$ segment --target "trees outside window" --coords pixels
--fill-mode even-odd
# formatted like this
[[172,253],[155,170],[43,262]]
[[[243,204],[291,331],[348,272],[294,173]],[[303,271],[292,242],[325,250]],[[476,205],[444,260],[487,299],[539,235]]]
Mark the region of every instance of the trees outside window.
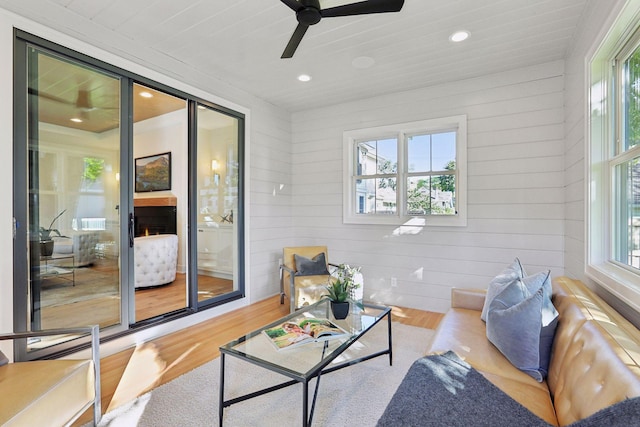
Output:
[[344,136],[345,150],[345,200],[344,223],[367,223],[374,224],[401,223],[413,217],[423,218],[428,225],[466,225],[466,116],[452,117],[346,132]]

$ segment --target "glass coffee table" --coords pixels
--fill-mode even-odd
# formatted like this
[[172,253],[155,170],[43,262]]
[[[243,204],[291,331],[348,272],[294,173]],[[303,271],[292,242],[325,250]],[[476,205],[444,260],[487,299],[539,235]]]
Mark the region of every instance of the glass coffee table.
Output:
[[[390,366],[392,362],[392,342],[391,307],[374,305],[365,303],[363,308],[353,307],[346,319],[337,321],[331,313],[329,301],[325,299],[306,307],[220,347],[220,373],[219,422],[222,427],[224,408],[237,403],[296,384],[302,384],[302,425],[308,427],[311,423],[321,376],[328,373],[380,356],[388,355]],[[226,400],[224,396],[225,386],[225,356],[232,356],[289,378],[291,380],[254,392]],[[327,320],[341,328],[345,333],[329,340],[309,342],[289,348],[279,349],[265,332],[286,323],[294,322],[299,325],[300,319]],[[386,318],[388,343],[387,348],[339,363],[331,363],[377,324]],[[311,403],[309,408],[309,383],[315,377],[316,381]]]

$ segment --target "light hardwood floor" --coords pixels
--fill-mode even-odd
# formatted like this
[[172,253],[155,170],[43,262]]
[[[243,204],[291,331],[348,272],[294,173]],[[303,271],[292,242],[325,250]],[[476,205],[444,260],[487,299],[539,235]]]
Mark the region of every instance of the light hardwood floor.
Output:
[[[103,412],[109,411],[169,381],[219,356],[219,346],[288,314],[288,305],[279,305],[279,297],[276,296],[206,321],[186,329],[179,331],[105,358],[101,359],[102,403]],[[393,306],[392,315],[393,321],[414,326],[434,329],[442,319],[442,314]],[[91,415],[89,411],[74,425],[81,425],[91,420]]]

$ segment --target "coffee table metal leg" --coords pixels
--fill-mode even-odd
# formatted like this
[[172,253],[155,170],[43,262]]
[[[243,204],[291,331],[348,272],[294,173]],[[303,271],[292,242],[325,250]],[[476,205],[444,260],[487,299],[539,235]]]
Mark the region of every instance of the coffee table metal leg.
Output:
[[[312,403],[310,414],[308,416],[308,425],[310,426],[312,423],[312,421],[315,409],[316,401],[318,393],[321,375],[323,371],[319,372],[316,378],[316,382],[315,387]],[[328,348],[328,340],[324,342],[323,350],[321,360],[323,359],[326,352]]]
[[389,361],[391,367],[392,365],[392,322],[391,313],[390,311],[387,315],[388,325],[388,339],[389,357]]
[[308,427],[309,425],[308,414],[308,382],[304,381],[302,384],[303,391],[302,414],[303,419],[302,422],[303,427]]
[[221,352],[220,357],[220,381],[219,404],[219,426],[222,427],[223,423],[224,398],[224,385],[225,363],[225,354]]

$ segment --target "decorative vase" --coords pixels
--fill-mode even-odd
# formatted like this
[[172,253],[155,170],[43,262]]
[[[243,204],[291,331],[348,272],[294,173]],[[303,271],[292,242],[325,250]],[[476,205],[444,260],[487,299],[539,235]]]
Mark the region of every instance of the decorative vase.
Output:
[[41,256],[52,256],[54,248],[54,241],[52,240],[47,240],[43,241],[40,241],[40,252]]
[[332,300],[331,305],[331,309],[335,319],[344,319],[348,316],[350,305],[351,304],[347,301],[343,302],[333,302]]

